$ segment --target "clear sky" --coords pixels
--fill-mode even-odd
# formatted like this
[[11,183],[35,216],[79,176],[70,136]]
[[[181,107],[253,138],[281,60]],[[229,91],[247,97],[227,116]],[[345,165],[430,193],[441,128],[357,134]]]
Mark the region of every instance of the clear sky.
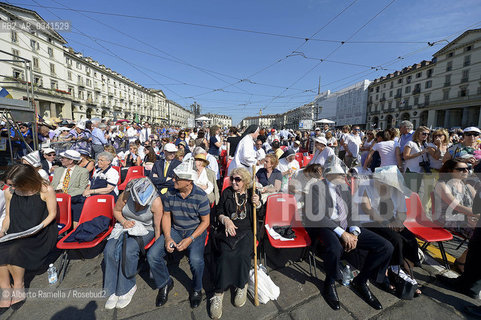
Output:
[[[341,89],[364,79],[371,80],[420,61],[431,59],[432,54],[447,44],[446,40],[452,40],[466,30],[481,27],[481,0],[247,0],[241,1],[219,0],[104,1],[94,0],[14,0],[7,3],[35,10],[46,20],[68,20],[72,22],[72,32],[62,34],[70,46],[146,87],[162,89],[168,98],[186,107],[195,101],[201,105],[203,113],[210,112],[231,115],[235,125],[244,117],[257,115],[262,107],[264,114],[284,112],[312,101],[317,93],[318,81],[321,76],[321,91]],[[206,25],[268,33],[264,34],[201,26],[192,24]],[[305,38],[318,39],[305,42]]]

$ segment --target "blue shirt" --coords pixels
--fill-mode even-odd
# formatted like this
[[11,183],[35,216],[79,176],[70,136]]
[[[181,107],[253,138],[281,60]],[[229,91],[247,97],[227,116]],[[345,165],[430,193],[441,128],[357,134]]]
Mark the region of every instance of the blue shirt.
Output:
[[412,141],[412,136],[413,138],[414,131],[412,130],[411,132],[401,135],[399,141],[400,148],[401,154],[403,153],[405,145],[410,141]]
[[200,225],[200,217],[208,215],[210,212],[210,207],[208,198],[205,192],[201,189],[194,185],[191,192],[184,200],[178,190],[173,188],[169,189],[165,196],[163,203],[165,212],[171,212],[172,227],[177,230],[194,230]]
[[104,145],[108,144],[108,142],[103,131],[102,130],[98,128],[94,128],[92,131],[92,143],[96,145]]

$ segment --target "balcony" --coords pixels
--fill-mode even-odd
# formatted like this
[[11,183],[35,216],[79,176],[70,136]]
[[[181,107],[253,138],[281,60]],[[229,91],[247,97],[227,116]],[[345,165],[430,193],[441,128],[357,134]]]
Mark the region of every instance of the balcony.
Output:
[[81,87],[85,87],[84,81],[82,80],[78,80],[77,83],[78,86]]
[[396,99],[400,99],[402,96],[402,94],[397,94],[393,97]]
[[380,111],[373,111],[372,110],[371,115],[379,115],[380,113]]
[[380,99],[380,102],[385,102],[386,100],[386,98],[384,97]]
[[420,88],[415,88],[412,93],[413,95],[420,94],[421,90]]
[[445,82],[444,85],[444,87],[449,87],[451,85],[450,82]]
[[96,84],[94,86],[94,91],[99,92],[101,92],[101,88]]

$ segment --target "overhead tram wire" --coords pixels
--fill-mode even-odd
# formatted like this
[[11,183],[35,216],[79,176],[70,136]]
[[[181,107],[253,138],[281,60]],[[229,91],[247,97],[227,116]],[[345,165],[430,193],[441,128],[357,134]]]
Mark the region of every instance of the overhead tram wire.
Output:
[[[249,33],[269,36],[303,40],[334,43],[339,43],[343,40],[323,39],[314,38],[312,37],[308,38],[301,36],[290,35],[270,32],[247,29],[233,27],[214,25],[167,19],[141,16],[99,11],[93,10],[78,9],[70,8],[66,6],[62,7],[47,6],[39,4],[35,5],[24,3],[12,3],[13,5],[31,7],[41,7],[41,8],[58,10],[71,11],[79,13],[88,13],[101,15],[112,16],[127,18],[162,22],[167,23],[187,25],[198,27],[210,28],[231,31]],[[426,43],[426,41],[357,41],[352,43],[369,44],[415,44]],[[63,5],[55,1],[58,5]]]
[[[155,82],[159,82],[157,80],[153,78],[149,75],[131,64],[131,63],[119,56],[114,53],[108,48],[105,47],[101,44],[92,39],[92,41],[96,43],[103,48],[120,60],[131,66],[139,72],[143,74]],[[174,91],[169,88],[165,88],[183,100],[183,96]],[[50,13],[58,18],[58,19],[62,20],[62,18],[56,14],[47,9]],[[31,0],[34,2],[38,4],[36,0]],[[73,27],[81,32],[83,32],[77,28]]]
[[[370,19],[359,28],[352,34],[348,38],[347,40],[343,42],[329,53],[325,58],[326,59],[327,59],[338,50],[348,41],[354,37],[356,35],[370,23],[383,12],[395,2],[397,0],[391,0],[391,2],[390,2],[379,11]],[[299,78],[288,87],[292,87],[318,67],[323,61],[318,62],[315,66],[311,68],[306,72]],[[277,100],[275,96],[272,101],[265,107],[262,109],[264,110],[269,107],[271,103],[275,100]],[[283,94],[288,89],[284,89],[279,95],[279,96]]]

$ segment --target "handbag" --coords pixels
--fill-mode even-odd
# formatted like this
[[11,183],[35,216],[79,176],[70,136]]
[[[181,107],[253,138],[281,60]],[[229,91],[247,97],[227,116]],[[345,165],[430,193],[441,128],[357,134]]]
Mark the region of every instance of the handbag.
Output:
[[225,227],[223,226],[215,229],[213,233],[214,239],[215,239],[214,244],[215,248],[219,250],[219,244],[217,241],[223,242],[227,244],[231,249],[231,250],[235,250],[239,242],[248,234],[249,230],[246,230],[241,232],[237,232],[235,236],[234,237],[230,236],[227,237],[225,233]]
[[[277,300],[280,294],[280,290],[278,286],[277,287],[271,278],[267,275],[265,267],[260,264],[257,269],[258,298],[260,303],[265,304],[271,300]],[[254,298],[255,292],[255,276],[254,269],[251,269],[249,273],[248,290],[251,297]]]
[[407,300],[412,300],[419,285],[413,283],[408,280],[414,279],[411,268],[409,266],[409,270],[411,279],[402,271],[399,265],[397,272],[393,271],[392,267],[388,270],[389,281],[393,284],[395,288],[396,294],[400,299]]

